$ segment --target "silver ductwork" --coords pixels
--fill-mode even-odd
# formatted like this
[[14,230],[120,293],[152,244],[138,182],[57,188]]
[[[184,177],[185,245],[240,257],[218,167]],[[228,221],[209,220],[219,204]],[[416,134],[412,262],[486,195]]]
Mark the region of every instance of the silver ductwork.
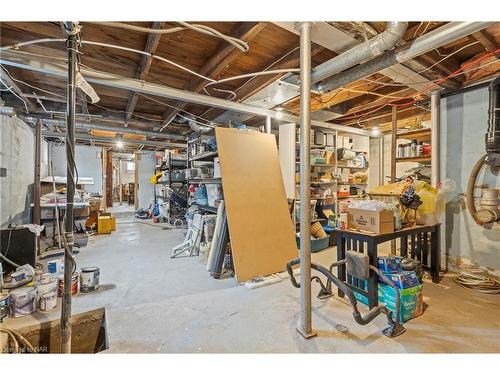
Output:
[[387,28],[384,32],[357,46],[316,67],[313,71],[311,79],[314,84],[335,74],[343,71],[366,60],[372,59],[386,51],[394,48],[404,35],[408,26],[408,22],[388,22]]
[[[185,136],[178,134],[171,134],[156,132],[141,130],[128,127],[126,128],[121,128],[113,126],[87,122],[76,121],[76,128],[79,129],[91,130],[94,129],[98,130],[111,131],[121,133],[125,133],[141,135],[152,138],[167,138],[184,141],[186,138]],[[48,119],[40,117],[32,116],[19,115],[20,119],[26,122],[35,123],[41,120],[44,124],[49,125],[55,126],[66,127],[66,120],[62,119]]]
[[190,114],[182,115],[184,114],[177,114],[178,123],[185,123],[187,122],[190,128],[195,132],[207,133],[208,132],[212,129],[212,127],[200,125],[196,120],[195,116],[194,116]]
[[418,38],[408,45],[394,50],[388,51],[367,62],[351,68],[340,74],[338,73],[315,85],[314,89],[323,93],[331,91],[380,71],[398,63],[402,63],[425,53],[454,41],[458,39],[466,37],[495,23],[496,22],[451,22]]

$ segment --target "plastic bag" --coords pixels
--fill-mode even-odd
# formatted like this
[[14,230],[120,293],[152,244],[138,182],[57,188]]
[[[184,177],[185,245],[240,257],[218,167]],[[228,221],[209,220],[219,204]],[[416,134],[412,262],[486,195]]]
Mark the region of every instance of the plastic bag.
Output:
[[456,186],[456,182],[451,179],[445,179],[439,184],[437,189],[425,182],[421,181],[418,182],[417,193],[420,197],[423,203],[417,211],[417,224],[424,225],[435,225],[439,223],[442,215],[445,210],[445,203],[452,199]]

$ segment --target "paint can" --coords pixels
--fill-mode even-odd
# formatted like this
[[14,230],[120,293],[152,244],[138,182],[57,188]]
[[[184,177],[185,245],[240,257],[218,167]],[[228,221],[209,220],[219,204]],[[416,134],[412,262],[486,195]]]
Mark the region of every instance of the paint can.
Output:
[[54,308],[57,304],[57,280],[52,280],[50,277],[49,279],[39,283],[37,286],[37,306],[40,311],[48,311]]
[[10,294],[6,293],[0,293],[0,323],[2,323],[4,318],[8,317],[10,313],[11,305],[11,298]]
[[87,267],[82,267],[80,274],[80,292],[86,293],[94,291],[99,288],[99,281],[100,271],[98,267],[92,266]]
[[11,317],[20,317],[28,315],[36,311],[36,296],[37,294],[36,287],[23,287],[12,290],[10,294],[11,296]]
[[[71,279],[71,294],[72,296],[78,293],[78,273],[74,272]],[[57,297],[62,297],[64,293],[64,275],[59,275],[58,278]]]
[[54,274],[59,274],[61,273],[63,269],[61,260],[59,259],[57,260],[53,260],[48,262],[47,265],[47,269],[49,273]]

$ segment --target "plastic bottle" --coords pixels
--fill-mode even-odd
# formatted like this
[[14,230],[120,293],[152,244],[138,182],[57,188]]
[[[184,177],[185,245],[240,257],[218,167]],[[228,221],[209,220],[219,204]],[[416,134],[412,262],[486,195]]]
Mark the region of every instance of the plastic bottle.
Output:
[[410,157],[414,157],[417,156],[417,141],[415,140],[413,140],[410,145]]
[[397,157],[400,158],[404,158],[404,145],[402,144],[401,143],[398,147],[398,152]]
[[418,142],[416,151],[417,155],[415,156],[419,157],[422,157],[423,155],[423,142],[421,141],[419,142]]
[[411,143],[408,143],[404,145],[404,156],[405,158],[410,157]]

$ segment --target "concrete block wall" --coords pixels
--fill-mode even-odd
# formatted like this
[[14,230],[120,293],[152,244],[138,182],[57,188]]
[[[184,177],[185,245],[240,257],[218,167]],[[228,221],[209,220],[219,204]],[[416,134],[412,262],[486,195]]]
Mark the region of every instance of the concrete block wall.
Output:
[[[33,128],[22,121],[14,117],[0,115],[0,167],[6,169],[6,177],[0,177],[0,228],[9,224],[25,224],[30,222],[30,205],[33,201],[34,167],[34,156],[35,138]],[[47,142],[42,141],[41,154],[41,178],[47,176],[48,154],[48,147]]]

